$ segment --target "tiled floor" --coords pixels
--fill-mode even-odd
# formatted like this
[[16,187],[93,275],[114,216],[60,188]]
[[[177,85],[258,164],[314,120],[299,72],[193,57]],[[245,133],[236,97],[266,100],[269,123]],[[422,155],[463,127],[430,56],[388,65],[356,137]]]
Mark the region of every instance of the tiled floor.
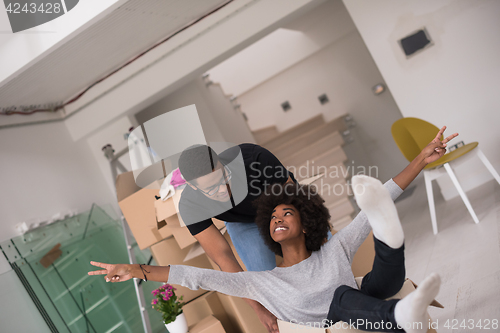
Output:
[[[405,234],[407,276],[418,284],[428,275],[433,272],[440,274],[442,281],[441,289],[436,299],[446,308],[442,309],[430,307],[429,312],[434,321],[438,322],[438,333],[451,332],[500,332],[500,186],[494,180],[466,193],[480,221],[479,225],[474,223],[460,197],[445,201],[439,192],[438,186],[434,183],[438,229],[438,234],[433,236],[425,187],[423,179],[417,179],[411,186],[416,185],[414,194],[396,204]],[[481,318],[483,326],[490,320],[489,329],[470,326],[473,322],[476,326]],[[499,326],[492,326],[491,320],[496,319]],[[450,327],[445,327],[447,320]],[[459,326],[466,324],[467,328]],[[455,330],[451,327],[455,323]]]

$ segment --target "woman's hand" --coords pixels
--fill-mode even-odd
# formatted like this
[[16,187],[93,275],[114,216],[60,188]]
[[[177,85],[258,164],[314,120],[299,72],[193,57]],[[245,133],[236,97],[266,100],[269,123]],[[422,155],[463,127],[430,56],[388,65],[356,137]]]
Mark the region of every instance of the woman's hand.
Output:
[[138,265],[122,264],[107,264],[98,262],[90,261],[91,265],[102,268],[105,270],[89,271],[87,275],[102,275],[106,274],[105,278],[106,282],[121,282],[126,281],[134,277],[133,272],[135,271],[134,266]]
[[441,141],[441,136],[444,132],[447,126],[443,126],[436,136],[420,153],[403,171],[393,178],[393,180],[400,188],[404,190],[426,166],[426,165],[435,161],[442,157],[445,153],[447,143],[458,135],[458,133],[454,133]]
[[446,130],[446,126],[443,126],[434,139],[424,148],[420,154],[426,164],[434,162],[444,155],[446,153],[446,149],[447,143],[458,135],[458,133],[455,133],[447,137],[441,141],[441,137],[445,130]]

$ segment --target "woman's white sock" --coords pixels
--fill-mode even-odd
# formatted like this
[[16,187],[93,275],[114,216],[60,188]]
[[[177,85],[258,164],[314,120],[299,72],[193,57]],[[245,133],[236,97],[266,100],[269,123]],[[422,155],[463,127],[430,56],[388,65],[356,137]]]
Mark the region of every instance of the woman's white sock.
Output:
[[363,175],[357,175],[352,178],[352,186],[356,199],[357,204],[367,216],[375,237],[390,247],[396,249],[401,247],[404,242],[404,234],[397,212],[396,208],[389,192],[379,180],[374,178]]
[[406,333],[426,333],[429,327],[429,318],[427,312],[427,308],[435,298],[439,291],[441,281],[439,275],[435,273],[433,273],[426,278],[417,288],[416,290],[409,294],[397,303],[395,307],[395,319],[400,328],[404,329]]

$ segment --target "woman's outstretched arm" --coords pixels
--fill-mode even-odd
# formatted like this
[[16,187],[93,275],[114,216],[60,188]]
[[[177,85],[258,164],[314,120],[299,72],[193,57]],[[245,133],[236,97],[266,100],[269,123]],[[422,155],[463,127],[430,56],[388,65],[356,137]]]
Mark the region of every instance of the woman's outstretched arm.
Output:
[[259,272],[240,272],[232,273],[181,265],[163,266],[154,266],[133,264],[108,264],[92,261],[91,264],[104,269],[102,270],[88,272],[89,275],[105,275],[106,282],[122,282],[134,278],[146,279],[152,281],[181,285],[192,290],[196,290],[200,289],[217,291],[228,295],[256,300],[257,297],[254,285]]

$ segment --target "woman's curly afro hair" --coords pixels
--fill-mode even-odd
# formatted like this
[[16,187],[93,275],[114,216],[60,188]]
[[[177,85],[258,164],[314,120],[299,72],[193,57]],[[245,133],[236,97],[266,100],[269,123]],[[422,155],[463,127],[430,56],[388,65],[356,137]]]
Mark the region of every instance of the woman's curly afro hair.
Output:
[[305,239],[307,251],[318,251],[326,239],[330,226],[329,222],[330,216],[328,209],[324,205],[324,200],[316,191],[314,186],[296,184],[292,183],[280,184],[276,183],[267,187],[263,192],[253,203],[257,210],[256,223],[259,229],[261,235],[264,239],[267,246],[277,255],[283,256],[282,252],[281,245],[273,240],[270,234],[270,223],[273,210],[279,205],[283,204],[292,205],[299,211],[301,223],[305,231]]

